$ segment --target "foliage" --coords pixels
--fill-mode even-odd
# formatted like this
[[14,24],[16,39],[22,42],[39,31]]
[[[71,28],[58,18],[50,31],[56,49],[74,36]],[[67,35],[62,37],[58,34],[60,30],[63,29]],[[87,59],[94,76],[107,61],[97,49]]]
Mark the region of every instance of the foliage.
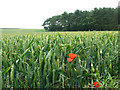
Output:
[[54,16],[50,18],[49,18],[45,21],[44,21],[43,25],[45,29],[45,30],[52,31],[85,31],[94,30],[98,31],[111,30],[117,30],[118,24],[118,8],[114,9],[115,8],[94,8],[94,10],[88,11],[83,11],[77,10],[73,13],[69,13],[65,12],[61,15]]

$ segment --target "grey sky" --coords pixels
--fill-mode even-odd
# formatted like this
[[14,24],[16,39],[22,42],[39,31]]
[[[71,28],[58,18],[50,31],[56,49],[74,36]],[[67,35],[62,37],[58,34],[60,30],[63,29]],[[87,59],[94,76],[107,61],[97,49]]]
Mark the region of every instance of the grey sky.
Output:
[[97,8],[102,7],[111,7],[116,8],[118,5],[119,0],[0,0],[0,28],[44,28],[41,26],[46,19],[55,15],[59,15],[63,13],[64,11],[69,12],[67,13],[73,12],[77,9],[82,10],[93,10],[96,6]]

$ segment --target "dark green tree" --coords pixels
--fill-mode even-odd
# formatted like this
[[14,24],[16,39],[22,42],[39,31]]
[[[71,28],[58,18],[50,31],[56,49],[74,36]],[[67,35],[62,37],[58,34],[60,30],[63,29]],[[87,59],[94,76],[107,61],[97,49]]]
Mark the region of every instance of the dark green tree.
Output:
[[116,8],[115,9],[113,8],[94,8],[94,10],[88,11],[83,11],[77,10],[73,13],[69,13],[65,12],[63,14],[55,16],[52,17],[47,19],[43,24],[43,25],[45,29],[45,30],[52,31],[83,31],[94,30],[98,31],[102,30],[100,31],[107,30],[117,30],[118,24],[118,10],[120,9]]

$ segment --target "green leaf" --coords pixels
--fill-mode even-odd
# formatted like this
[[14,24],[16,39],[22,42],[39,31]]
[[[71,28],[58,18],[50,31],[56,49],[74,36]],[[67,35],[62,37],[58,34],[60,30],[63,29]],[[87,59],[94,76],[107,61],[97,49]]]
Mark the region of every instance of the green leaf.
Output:
[[6,69],[2,72],[2,76],[3,76],[11,69],[12,65]]

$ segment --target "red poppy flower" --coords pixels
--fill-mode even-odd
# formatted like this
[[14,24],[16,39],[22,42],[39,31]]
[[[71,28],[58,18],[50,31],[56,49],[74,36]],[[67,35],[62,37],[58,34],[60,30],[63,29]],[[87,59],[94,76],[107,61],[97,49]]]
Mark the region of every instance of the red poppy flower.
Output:
[[102,86],[99,84],[98,85],[96,81],[92,84],[96,87]]
[[93,84],[94,85],[98,84],[97,83],[96,80]]
[[67,62],[70,62],[74,59],[69,58],[68,57]]
[[72,60],[73,59],[78,55],[71,53],[70,53],[69,56]]
[[95,85],[95,87],[100,87],[97,85]]
[[67,59],[67,62],[70,62],[78,55],[71,53],[69,55],[70,58]]

